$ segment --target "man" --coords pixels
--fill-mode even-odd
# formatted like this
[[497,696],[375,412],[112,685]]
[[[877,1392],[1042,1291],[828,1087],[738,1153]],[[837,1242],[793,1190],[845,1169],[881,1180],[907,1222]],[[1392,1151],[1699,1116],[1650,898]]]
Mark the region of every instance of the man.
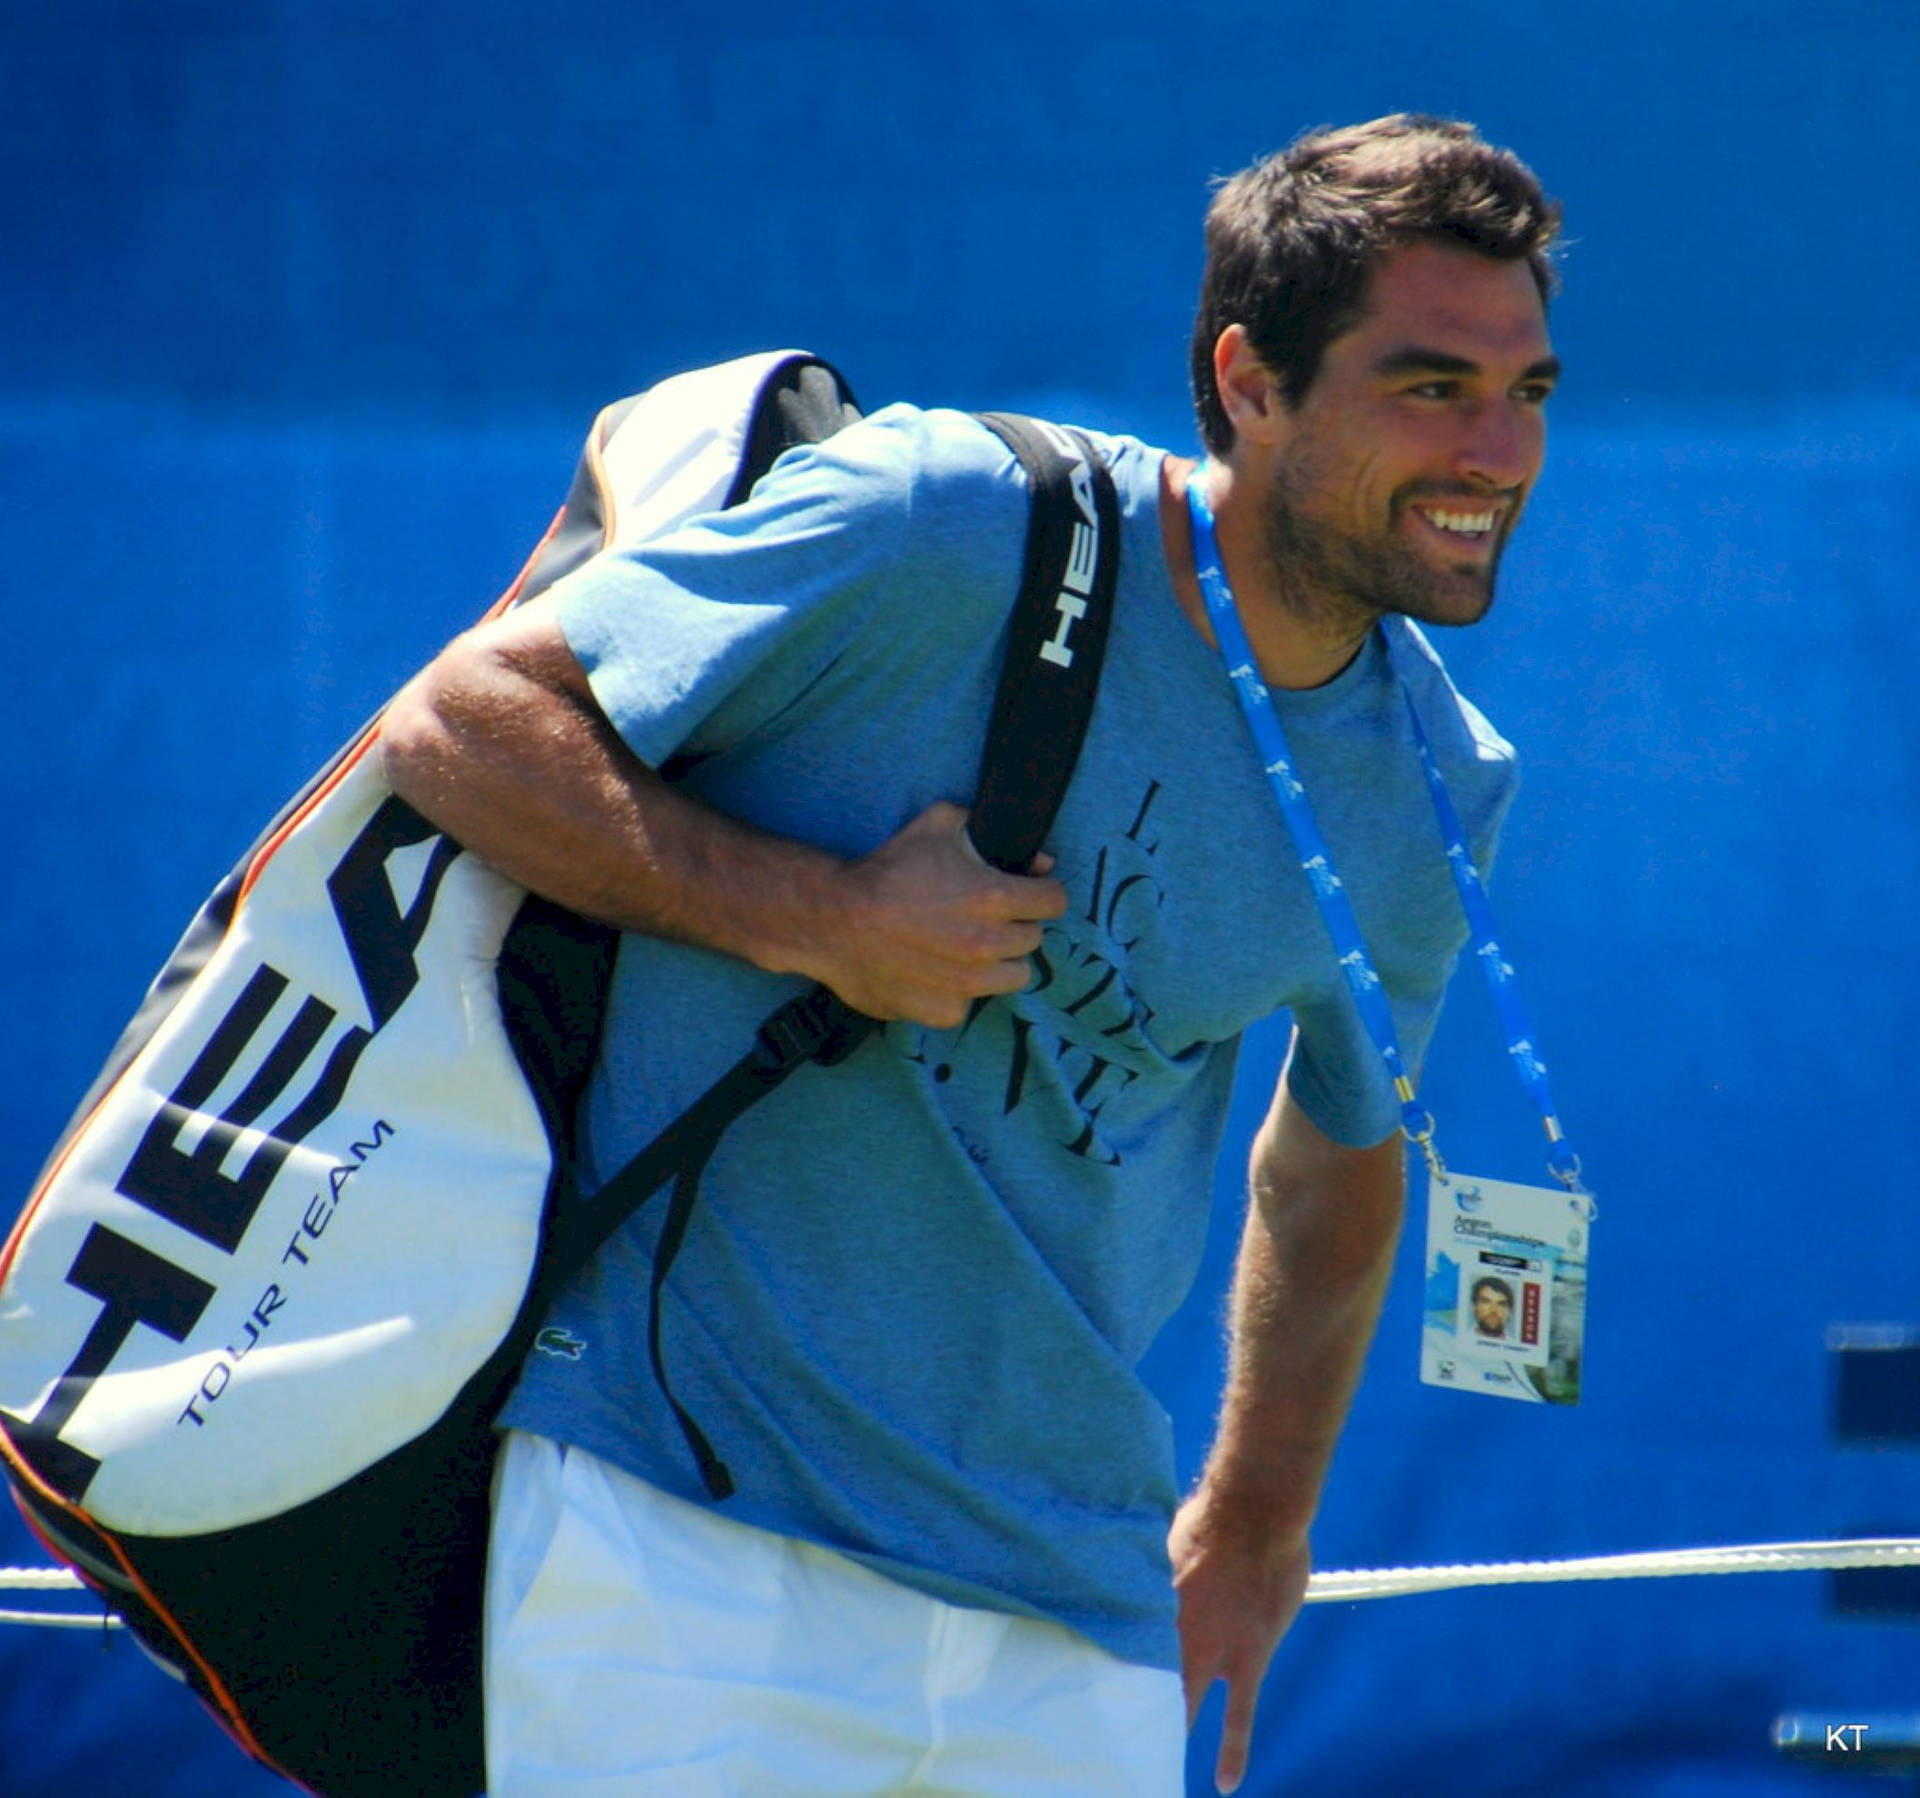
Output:
[[[1103,684],[1077,774],[1041,860],[1006,876],[973,855],[962,829],[1025,532],[1024,477],[997,439],[962,415],[895,407],[780,462],[747,503],[582,574],[450,648],[388,716],[391,779],[424,814],[529,887],[627,930],[583,1133],[592,1172],[615,1169],[740,1053],[761,1016],[812,978],[889,1025],[842,1067],[798,1073],[722,1143],[664,1299],[673,1388],[734,1470],[736,1496],[708,1499],[647,1363],[644,1308],[658,1219],[644,1210],[554,1308],[568,1353],[534,1356],[508,1409],[489,1594],[487,1715],[492,1794],[789,1792],[1170,1793],[1180,1788],[1184,1725],[1213,1681],[1229,1685],[1218,1782],[1239,1783],[1260,1680],[1308,1580],[1308,1526],[1381,1303],[1403,1201],[1397,1104],[1349,996],[1219,658],[1196,578],[1182,462],[1123,437],[1098,440],[1122,500],[1121,580]],[[1416,1066],[1463,932],[1380,621],[1384,620],[1478,856],[1488,856],[1511,791],[1511,755],[1402,621],[1474,622],[1539,465],[1553,365],[1543,311],[1556,215],[1525,168],[1460,125],[1404,115],[1308,138],[1224,186],[1212,207],[1193,366],[1217,538],[1241,617],[1388,993],[1408,1063]],[[1283,1005],[1297,1026],[1287,1069],[1254,1149],[1220,1433],[1198,1488],[1176,1509],[1169,1428],[1133,1368],[1194,1276],[1240,1032]]]
[[1496,1276],[1482,1276],[1473,1285],[1470,1296],[1476,1336],[1491,1340],[1506,1340],[1513,1308],[1513,1291],[1509,1283]]

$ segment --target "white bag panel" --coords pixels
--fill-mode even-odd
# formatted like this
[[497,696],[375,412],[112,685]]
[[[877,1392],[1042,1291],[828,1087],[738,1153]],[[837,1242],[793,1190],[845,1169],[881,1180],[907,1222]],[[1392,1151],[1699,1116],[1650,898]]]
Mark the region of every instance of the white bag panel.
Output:
[[[429,1427],[512,1324],[532,1266],[552,1150],[500,1021],[494,964],[524,892],[467,854],[447,866],[414,959],[420,981],[360,1054],[337,1106],[286,1156],[233,1254],[114,1191],[149,1124],[263,962],[287,976],[290,985],[176,1143],[187,1151],[260,1066],[308,993],[340,1014],[257,1122],[271,1130],[310,1092],[338,1041],[372,1022],[324,880],[389,792],[370,753],[308,814],[265,864],[208,967],[107,1098],[40,1199],[20,1241],[4,1290],[4,1321],[41,1327],[0,1329],[0,1408],[32,1417],[102,1314],[102,1302],[66,1282],[74,1257],[92,1225],[101,1223],[218,1289],[184,1344],[137,1325],[60,1433],[65,1441],[104,1462],[84,1497],[88,1510],[108,1528],[169,1536],[233,1526],[285,1509],[337,1484]],[[409,846],[388,860],[402,913],[418,890],[420,863]],[[220,1166],[231,1177],[263,1139],[260,1127],[242,1134]],[[372,1370],[364,1383],[340,1372],[358,1357]]]
[[[599,443],[603,496],[607,503],[608,548],[620,548],[660,534],[689,518],[719,508],[734,483],[757,396],[787,365],[813,359],[805,352],[786,350],[759,354],[668,378],[647,391],[625,414],[610,440]],[[660,456],[663,442],[683,446],[671,459]]]

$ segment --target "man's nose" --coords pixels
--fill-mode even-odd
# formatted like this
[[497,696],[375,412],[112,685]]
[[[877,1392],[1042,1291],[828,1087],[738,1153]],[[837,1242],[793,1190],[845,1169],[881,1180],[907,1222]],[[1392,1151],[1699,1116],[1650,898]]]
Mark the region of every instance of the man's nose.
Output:
[[1455,455],[1455,472],[1463,479],[1491,489],[1508,490],[1527,486],[1538,471],[1542,434],[1537,416],[1504,397],[1476,406],[1468,416],[1465,431]]

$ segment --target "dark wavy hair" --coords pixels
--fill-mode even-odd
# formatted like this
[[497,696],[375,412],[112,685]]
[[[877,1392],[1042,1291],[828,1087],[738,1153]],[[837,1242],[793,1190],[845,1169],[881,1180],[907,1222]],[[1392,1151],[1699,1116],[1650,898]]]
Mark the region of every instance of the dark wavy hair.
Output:
[[1221,331],[1240,323],[1261,360],[1279,379],[1286,404],[1296,407],[1312,385],[1330,343],[1359,320],[1372,270],[1384,252],[1414,240],[1455,242],[1498,261],[1527,261],[1544,303],[1558,286],[1550,256],[1560,226],[1560,209],[1518,157],[1485,142],[1469,123],[1404,112],[1350,127],[1317,129],[1221,184],[1207,212],[1205,265],[1192,342],[1192,379],[1200,434],[1210,453],[1225,453],[1234,435],[1217,391],[1211,359]]

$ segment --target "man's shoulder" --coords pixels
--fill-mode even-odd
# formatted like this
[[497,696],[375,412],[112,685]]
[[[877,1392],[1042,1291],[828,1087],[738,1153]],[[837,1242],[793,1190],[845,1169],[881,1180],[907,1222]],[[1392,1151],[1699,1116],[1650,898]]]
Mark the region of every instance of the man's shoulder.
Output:
[[924,406],[899,400],[859,418],[820,444],[802,448],[837,452],[852,463],[888,471],[907,480],[987,480],[1001,470],[1006,450],[1000,439],[974,414],[953,408]]
[[[903,560],[944,581],[978,577],[996,591],[1015,573],[1023,549],[1030,497],[1027,473],[1010,445],[976,414],[958,409],[898,402],[872,412],[822,444],[788,453],[797,459],[779,471],[786,480],[826,479],[837,505],[857,509],[876,507],[892,514]],[[1094,452],[1112,473],[1124,514],[1156,503],[1161,453],[1130,437],[1086,431]]]
[[994,538],[1014,526],[1025,504],[1024,480],[999,439],[969,413],[898,402],[869,413],[826,438],[787,450],[758,485],[735,530],[755,531],[790,514],[878,526],[881,519],[903,554],[923,554],[943,541],[955,547],[970,537]]
[[[1004,496],[1024,496],[1027,484],[1024,469],[1006,442],[975,413],[955,408],[896,402],[872,412],[827,441],[851,462],[885,471],[914,489],[962,501],[972,498],[984,504],[1004,503]],[[1124,482],[1144,468],[1156,472],[1164,454],[1130,436],[1086,429],[1083,433],[1099,456]]]

